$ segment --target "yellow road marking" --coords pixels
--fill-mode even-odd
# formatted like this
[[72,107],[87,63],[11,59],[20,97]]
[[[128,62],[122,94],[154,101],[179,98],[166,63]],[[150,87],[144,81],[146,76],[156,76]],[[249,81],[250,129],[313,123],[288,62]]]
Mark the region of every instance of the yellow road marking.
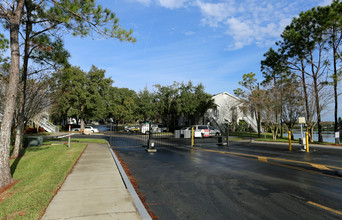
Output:
[[[297,163],[302,164],[314,166],[317,168],[322,167],[320,168],[329,169],[333,169],[342,170],[342,168],[340,167],[330,166],[310,163],[310,162],[299,161],[291,160],[281,158],[267,157],[263,157],[268,159],[267,160],[266,162],[268,162],[270,160],[285,162]],[[233,152],[220,151],[216,150],[204,149],[197,149],[206,151],[219,153],[224,154],[239,156],[252,157],[257,158],[261,157],[261,156],[250,154],[239,153]]]
[[331,171],[331,169],[324,165],[318,164],[309,164],[312,166],[321,170],[327,170]]
[[267,157],[258,156],[258,158],[257,156],[258,160],[264,162],[268,162],[268,161]]
[[334,213],[340,215],[342,215],[342,212],[337,210],[332,209],[328,207],[321,205],[311,201],[308,201],[307,203],[321,208]]

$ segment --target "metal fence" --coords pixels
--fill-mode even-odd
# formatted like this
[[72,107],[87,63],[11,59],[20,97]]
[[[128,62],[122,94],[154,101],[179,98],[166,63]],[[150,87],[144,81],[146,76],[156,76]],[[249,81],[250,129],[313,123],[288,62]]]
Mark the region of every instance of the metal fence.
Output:
[[[111,125],[108,130],[107,133],[110,139],[110,144],[114,147],[148,147],[150,142],[153,142],[155,147],[191,147],[192,143],[191,130],[183,133],[181,133],[179,129],[173,132],[162,131],[164,132],[157,131],[147,132],[144,134],[139,130],[130,129],[126,126]],[[205,146],[214,145],[218,144],[221,139],[222,142],[222,136],[214,136],[216,137],[204,138],[194,138],[193,146]]]

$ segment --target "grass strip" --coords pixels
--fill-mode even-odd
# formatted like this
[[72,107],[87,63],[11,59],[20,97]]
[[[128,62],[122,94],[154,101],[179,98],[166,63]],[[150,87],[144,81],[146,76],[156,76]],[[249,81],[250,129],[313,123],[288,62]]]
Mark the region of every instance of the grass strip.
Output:
[[[71,136],[71,142],[76,142],[85,143],[83,142],[90,143],[101,143],[105,144],[108,142],[104,139],[100,139],[102,138],[97,139],[85,138],[72,138]],[[63,141],[68,141],[68,138],[62,138]]]
[[56,191],[61,185],[76,161],[85,148],[87,143],[72,143],[70,148],[68,148],[64,145],[57,145],[34,147],[26,148],[23,156],[15,160],[11,160],[11,171],[14,179],[18,182],[10,189],[0,193],[0,219],[39,219],[45,209],[55,194]]
[[[75,138],[71,137],[71,143],[101,143],[105,144],[108,142],[104,139],[100,139],[82,138]],[[50,138],[52,139],[47,138],[45,139],[43,144],[46,145],[52,144],[56,142],[56,141],[59,142],[68,143],[68,139],[67,137],[65,138],[59,138],[61,139],[55,138]]]

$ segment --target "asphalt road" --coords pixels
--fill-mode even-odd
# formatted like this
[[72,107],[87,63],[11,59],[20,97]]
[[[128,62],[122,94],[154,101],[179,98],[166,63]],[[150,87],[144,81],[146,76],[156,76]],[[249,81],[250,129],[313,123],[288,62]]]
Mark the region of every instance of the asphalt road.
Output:
[[281,145],[262,143],[231,143],[229,147],[217,146],[217,140],[213,138],[195,140],[195,148],[185,147],[176,143],[171,144],[164,140],[159,140],[157,153],[149,153],[145,151],[146,136],[134,135],[115,136],[97,135],[91,135],[90,138],[105,138],[112,144],[119,156],[127,165],[139,186],[139,191],[145,195],[146,203],[159,219],[342,219],[342,177],[337,175],[337,171],[342,169],[342,149],[331,149],[311,147],[310,153],[301,152],[299,147],[294,147],[293,151],[289,153],[287,145]]
[[229,147],[217,147],[210,138],[202,142],[198,141],[195,150],[188,147],[158,147],[158,153],[147,153],[144,147],[135,145],[137,137],[125,137],[127,141],[124,145],[124,139],[114,148],[118,154],[126,163],[139,186],[139,191],[145,195],[146,201],[152,211],[161,219],[342,219],[342,178],[336,174],[336,170],[342,167],[342,150],[328,150],[317,148],[311,148],[311,153],[304,153],[295,148],[294,152],[289,152],[286,146],[277,146],[262,144],[234,143]]

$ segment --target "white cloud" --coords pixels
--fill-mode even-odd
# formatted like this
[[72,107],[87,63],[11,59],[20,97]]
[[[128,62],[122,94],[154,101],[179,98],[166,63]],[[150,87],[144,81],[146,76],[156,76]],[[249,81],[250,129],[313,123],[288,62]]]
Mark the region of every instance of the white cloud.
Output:
[[178,8],[182,7],[188,0],[157,0],[161,6],[171,9]]
[[232,4],[224,3],[206,3],[199,1],[195,2],[200,9],[204,17],[202,20],[202,22],[211,26],[216,27],[218,26],[218,24],[231,15],[236,11],[236,8],[234,7],[234,3],[235,2],[231,1]]
[[[332,0],[312,0],[313,2],[305,0],[273,0],[271,1],[265,0],[183,0],[130,0],[137,1],[144,4],[158,4],[162,7],[170,9],[175,9],[189,6],[193,9],[199,9],[202,16],[200,20],[202,24],[210,27],[214,27],[218,30],[231,36],[232,40],[228,47],[230,49],[239,49],[245,46],[254,44],[261,47],[265,46],[269,46],[279,39],[280,35],[286,26],[291,22],[293,17],[298,15],[300,11],[310,9],[315,5],[326,5],[331,4]],[[189,32],[184,34],[188,36],[193,33]]]
[[[222,29],[227,34],[232,37],[232,42],[228,45],[228,49],[239,49],[245,46],[254,44],[260,46],[269,46],[279,39],[281,33],[284,29],[291,21],[294,16],[298,15],[303,6],[307,4],[308,9],[312,8],[312,3],[308,4],[306,0],[288,0],[290,1],[275,0],[270,3],[269,1],[251,0],[242,0],[244,1],[233,0],[216,3],[206,0],[196,0],[196,5],[200,10],[203,16],[201,20],[202,24]],[[327,3],[332,0],[316,0],[318,5],[318,1]]]
[[234,43],[229,46],[229,49],[239,49],[246,45],[248,45],[252,43],[254,38],[254,33],[253,29],[250,24],[247,23],[249,22],[243,22],[235,18],[229,18],[226,23],[228,24],[229,28],[226,32],[229,35],[234,39]]
[[195,34],[196,33],[192,31],[189,31],[185,32],[186,37],[187,36],[190,36]]
[[173,9],[180,8],[187,5],[186,4],[187,2],[191,2],[193,0],[125,0],[128,1],[134,1],[145,5],[149,5],[153,3],[169,9]]
[[152,0],[134,0],[136,1],[143,4],[147,5],[151,4]]

